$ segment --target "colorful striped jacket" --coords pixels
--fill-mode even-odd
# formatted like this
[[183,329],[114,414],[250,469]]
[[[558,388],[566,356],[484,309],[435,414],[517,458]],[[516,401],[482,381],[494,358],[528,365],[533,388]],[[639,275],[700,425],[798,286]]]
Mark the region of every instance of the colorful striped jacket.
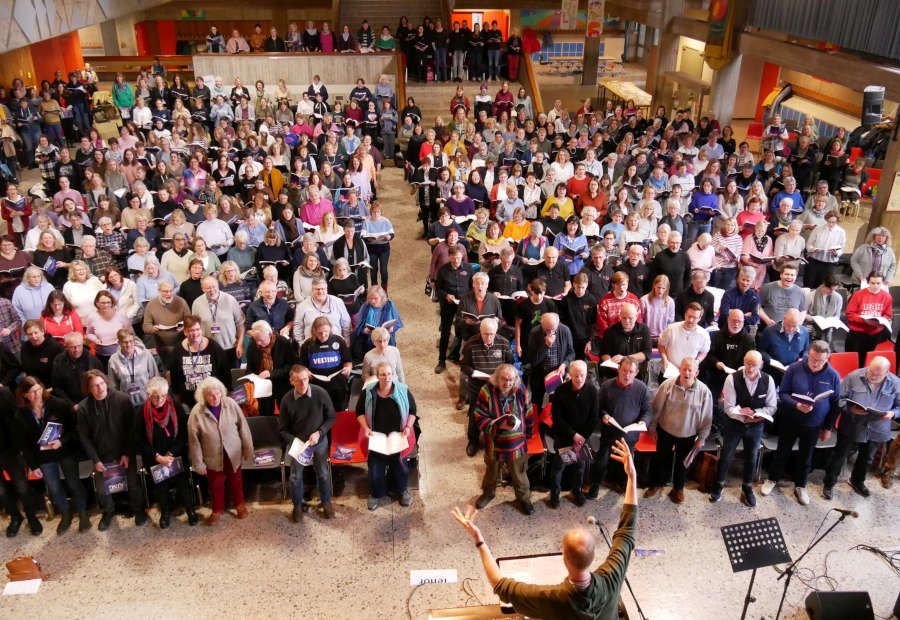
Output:
[[[511,461],[526,456],[526,440],[532,437],[535,429],[535,417],[532,408],[530,396],[524,384],[521,384],[513,396],[505,403],[500,389],[487,382],[478,394],[474,410],[474,416],[480,432],[485,436],[485,451],[488,458],[504,461]],[[512,413],[520,420],[520,424],[514,429],[501,428],[492,422],[507,413]]]

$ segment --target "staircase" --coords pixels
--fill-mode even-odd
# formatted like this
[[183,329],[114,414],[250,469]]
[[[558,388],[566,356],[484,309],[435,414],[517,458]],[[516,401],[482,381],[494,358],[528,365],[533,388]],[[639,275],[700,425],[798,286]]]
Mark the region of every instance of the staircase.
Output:
[[[450,99],[455,96],[458,83],[444,82],[422,84],[417,82],[407,81],[406,88],[406,96],[414,98],[416,103],[422,111],[423,121],[426,127],[432,127],[435,117],[441,116],[445,125],[449,125],[452,117],[449,108]],[[480,83],[464,81],[462,85],[465,95],[470,99],[470,104],[474,105],[474,98],[478,91]],[[488,92],[494,97],[502,85],[501,81],[488,81]],[[511,92],[515,95],[522,84],[512,81],[509,86]],[[471,121],[473,114],[470,110],[469,118]],[[400,105],[401,110],[404,105]]]
[[340,0],[340,24],[335,28],[336,32],[341,32],[343,25],[348,24],[354,37],[364,19],[368,20],[370,26],[377,36],[380,34],[382,26],[387,25],[393,34],[396,30],[401,16],[406,16],[412,28],[424,22],[425,15],[434,20],[441,18],[441,0]]

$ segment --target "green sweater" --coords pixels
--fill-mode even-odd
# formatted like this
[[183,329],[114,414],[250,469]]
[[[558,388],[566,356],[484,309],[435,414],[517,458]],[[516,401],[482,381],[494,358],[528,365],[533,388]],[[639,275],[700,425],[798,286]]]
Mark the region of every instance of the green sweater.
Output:
[[617,529],[613,537],[612,548],[605,562],[592,573],[590,584],[584,589],[578,589],[567,580],[555,586],[531,585],[503,577],[493,589],[503,602],[511,603],[518,613],[547,620],[562,619],[572,619],[617,620],[619,593],[624,581],[630,555],[634,547],[637,518],[637,505],[625,504]]

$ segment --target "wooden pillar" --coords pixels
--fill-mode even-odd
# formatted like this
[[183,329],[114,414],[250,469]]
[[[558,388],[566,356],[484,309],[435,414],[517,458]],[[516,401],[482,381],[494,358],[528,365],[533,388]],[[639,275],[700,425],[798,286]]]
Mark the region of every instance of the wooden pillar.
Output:
[[583,49],[583,62],[582,85],[597,85],[597,74],[600,45],[602,40],[602,37],[585,37]]

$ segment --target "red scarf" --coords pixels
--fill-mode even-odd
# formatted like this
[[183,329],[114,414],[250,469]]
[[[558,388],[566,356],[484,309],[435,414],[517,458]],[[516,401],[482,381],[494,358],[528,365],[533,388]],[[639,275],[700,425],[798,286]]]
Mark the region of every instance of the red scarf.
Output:
[[172,398],[167,396],[165,404],[161,410],[156,409],[151,403],[149,396],[144,405],[143,414],[148,440],[152,446],[153,440],[153,424],[157,424],[165,431],[167,436],[171,436],[168,430],[169,421],[171,417],[175,436],[178,432],[178,423]]

